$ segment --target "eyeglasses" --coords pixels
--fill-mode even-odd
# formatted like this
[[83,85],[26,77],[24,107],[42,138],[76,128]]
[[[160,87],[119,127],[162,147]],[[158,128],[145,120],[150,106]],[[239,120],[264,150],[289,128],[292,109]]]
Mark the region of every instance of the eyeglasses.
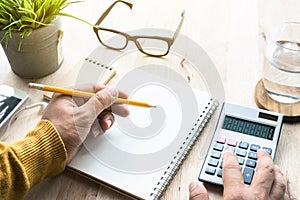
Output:
[[[155,36],[133,36],[126,33],[111,29],[99,27],[100,24],[105,18],[114,6],[116,3],[120,2],[125,4],[132,9],[132,4],[124,1],[119,0],[115,2],[104,12],[96,23],[93,29],[97,37],[101,44],[108,48],[116,50],[122,50],[126,48],[128,44],[128,41],[133,41],[138,49],[143,53],[149,56],[160,57],[164,56],[168,54],[171,47],[178,35],[183,23],[185,11],[181,12],[181,20],[172,38],[167,37]],[[113,41],[109,40],[104,41],[101,37],[108,38],[103,36],[114,37],[117,39]]]

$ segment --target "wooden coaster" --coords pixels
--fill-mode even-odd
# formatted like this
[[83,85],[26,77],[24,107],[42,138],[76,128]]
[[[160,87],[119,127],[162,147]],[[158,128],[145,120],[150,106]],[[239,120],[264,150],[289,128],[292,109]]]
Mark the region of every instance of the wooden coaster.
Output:
[[283,114],[284,116],[284,121],[285,121],[289,122],[300,121],[300,102],[299,102],[292,104],[287,104],[278,102],[272,99],[266,92],[263,86],[263,83],[261,78],[256,85],[254,95],[255,101],[258,107],[264,109]]

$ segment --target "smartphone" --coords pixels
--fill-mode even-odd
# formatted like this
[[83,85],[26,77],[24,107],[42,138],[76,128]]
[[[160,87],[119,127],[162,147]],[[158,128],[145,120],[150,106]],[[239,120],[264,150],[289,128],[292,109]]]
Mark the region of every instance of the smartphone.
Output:
[[23,91],[7,85],[0,85],[0,127],[1,129],[4,125],[13,115],[24,103],[28,98],[28,94],[27,93]]

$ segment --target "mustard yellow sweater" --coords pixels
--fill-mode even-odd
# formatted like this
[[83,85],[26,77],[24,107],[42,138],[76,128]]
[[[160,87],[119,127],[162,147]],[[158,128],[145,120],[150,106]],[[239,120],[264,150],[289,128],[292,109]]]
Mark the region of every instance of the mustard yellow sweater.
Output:
[[41,120],[37,125],[34,130],[30,131],[24,139],[10,145],[4,143],[0,143],[0,200],[13,200],[22,199],[28,190],[33,186],[48,177],[56,175],[64,170],[66,164],[67,156],[64,144],[59,135],[59,134],[53,124],[49,121],[45,120]]

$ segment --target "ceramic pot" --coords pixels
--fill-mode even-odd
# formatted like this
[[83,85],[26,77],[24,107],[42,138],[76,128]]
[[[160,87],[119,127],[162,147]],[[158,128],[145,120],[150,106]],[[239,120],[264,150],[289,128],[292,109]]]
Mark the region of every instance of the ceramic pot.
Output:
[[[20,33],[16,32],[13,33],[11,38],[9,38],[7,46],[5,39],[1,43],[5,53],[11,66],[12,71],[22,78],[40,78],[50,74],[56,71],[61,65],[63,61],[62,47],[61,40],[62,36],[61,25],[61,20],[59,16],[50,26],[43,26],[39,28],[34,30],[30,35],[25,37],[20,50],[18,50],[20,39]],[[4,34],[4,31],[0,31],[0,38],[2,38]]]

